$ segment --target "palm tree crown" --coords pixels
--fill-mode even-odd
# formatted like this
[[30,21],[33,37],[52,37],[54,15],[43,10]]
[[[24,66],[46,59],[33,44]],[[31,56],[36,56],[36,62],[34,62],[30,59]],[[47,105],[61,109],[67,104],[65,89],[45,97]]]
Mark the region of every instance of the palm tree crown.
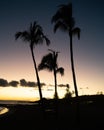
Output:
[[40,64],[38,65],[38,69],[39,71],[45,69],[51,71],[53,71],[55,84],[55,98],[59,97],[58,96],[57,91],[57,79],[56,74],[59,73],[63,76],[64,74],[64,68],[62,67],[58,67],[57,60],[58,54],[59,53],[49,49],[50,52],[51,50],[51,52],[44,56],[43,57]]
[[73,79],[75,91],[76,96],[78,96],[78,92],[77,88],[76,79],[74,67],[73,52],[72,37],[73,35],[77,35],[79,40],[80,38],[80,29],[79,27],[75,27],[75,20],[73,16],[72,15],[72,3],[67,3],[69,4],[64,5],[66,4],[60,5],[58,10],[55,14],[54,16],[53,14],[52,20],[51,22],[55,24],[54,27],[54,32],[58,31],[57,30],[57,29],[61,29],[63,31],[67,31],[69,35],[70,39],[70,52],[71,64]]
[[78,35],[78,39],[80,39],[80,28],[76,27],[75,26],[75,20],[73,16],[72,15],[72,3],[70,3],[66,5],[64,4],[59,6],[59,8],[55,15],[52,17],[52,21],[50,22],[55,23],[54,30],[55,33],[57,30],[58,29],[60,29],[64,31],[68,31],[70,35],[71,32],[73,35],[77,34]]
[[16,39],[21,38],[23,41],[31,43],[30,44],[30,46],[34,47],[33,46],[35,45],[44,43],[43,42],[43,40],[45,40],[47,45],[51,44],[50,43],[50,40],[44,35],[42,27],[40,25],[39,26],[35,20],[33,24],[31,22],[29,29],[22,32],[17,32],[15,35],[15,39],[18,40]]
[[49,45],[50,44],[50,40],[44,35],[42,27],[38,24],[37,23],[35,20],[32,24],[31,22],[29,29],[22,32],[17,32],[15,35],[15,37],[16,41],[19,37],[20,38],[24,41],[29,43],[30,44],[30,48],[33,61],[36,74],[37,79],[37,83],[39,88],[40,99],[42,100],[42,97],[41,86],[39,77],[36,63],[34,54],[33,50],[35,46],[35,45],[40,44],[42,44],[44,40],[46,41],[46,45]]

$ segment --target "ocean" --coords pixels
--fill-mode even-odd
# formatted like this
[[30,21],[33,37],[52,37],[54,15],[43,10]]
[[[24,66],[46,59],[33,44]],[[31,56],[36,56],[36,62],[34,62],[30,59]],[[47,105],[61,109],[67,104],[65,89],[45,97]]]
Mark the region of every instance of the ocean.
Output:
[[5,112],[9,112],[9,110],[8,106],[22,105],[32,105],[37,103],[35,101],[35,103],[31,101],[14,101],[16,100],[12,101],[3,100],[1,101],[0,102],[0,115],[7,113]]

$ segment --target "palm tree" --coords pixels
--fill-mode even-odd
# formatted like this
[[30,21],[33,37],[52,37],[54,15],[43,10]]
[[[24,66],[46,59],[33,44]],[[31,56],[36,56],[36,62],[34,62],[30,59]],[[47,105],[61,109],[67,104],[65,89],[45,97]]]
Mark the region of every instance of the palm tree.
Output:
[[39,77],[37,67],[34,53],[33,49],[34,49],[36,45],[41,44],[42,44],[44,40],[46,41],[46,45],[49,45],[50,44],[50,40],[43,34],[43,30],[41,26],[38,24],[37,23],[35,20],[32,24],[31,22],[29,29],[21,32],[17,32],[15,35],[15,37],[16,41],[19,37],[20,38],[25,42],[29,42],[30,49],[31,51],[32,59],[33,61],[36,74],[37,82],[39,90],[40,99],[42,102],[42,97],[41,86]]
[[74,84],[75,92],[76,97],[78,97],[78,93],[76,79],[75,71],[74,67],[73,52],[73,48],[72,39],[73,35],[77,35],[79,40],[80,38],[80,29],[79,27],[75,27],[75,21],[73,16],[72,15],[72,3],[68,3],[67,5],[63,4],[64,5],[60,5],[58,11],[54,14],[56,15],[53,15],[52,19],[52,23],[56,24],[54,26],[54,34],[57,30],[58,29],[62,29],[60,30],[68,32],[68,34],[70,38],[70,51],[71,65],[73,80]]
[[62,67],[58,67],[57,61],[58,53],[60,52],[56,52],[50,49],[48,50],[51,51],[51,52],[44,56],[43,57],[40,64],[38,65],[38,69],[39,71],[45,69],[50,70],[48,71],[53,71],[54,76],[55,88],[55,93],[54,97],[57,99],[58,98],[57,87],[57,73],[60,73],[63,77],[64,73],[64,68]]

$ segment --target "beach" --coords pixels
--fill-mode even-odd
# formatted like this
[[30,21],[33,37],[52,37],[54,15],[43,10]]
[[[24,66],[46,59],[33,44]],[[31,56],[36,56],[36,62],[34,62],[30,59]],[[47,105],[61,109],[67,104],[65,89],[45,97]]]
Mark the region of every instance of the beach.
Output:
[[50,130],[61,130],[72,129],[70,130],[79,129],[96,129],[94,128],[100,129],[104,128],[103,124],[104,110],[104,97],[100,99],[98,96],[96,101],[93,97],[93,101],[90,97],[90,100],[84,98],[84,102],[81,98],[79,107],[80,113],[79,120],[76,119],[76,103],[74,99],[73,101],[67,100],[58,100],[58,105],[57,109],[58,111],[56,113],[56,109],[54,100],[46,100],[45,103],[45,115],[43,115],[43,112],[40,105],[38,103],[33,105],[18,105],[9,107],[10,111],[2,117],[0,117],[0,129],[3,130],[8,128],[13,130],[17,128],[18,129],[25,128],[23,129],[28,129],[43,130],[41,129]]

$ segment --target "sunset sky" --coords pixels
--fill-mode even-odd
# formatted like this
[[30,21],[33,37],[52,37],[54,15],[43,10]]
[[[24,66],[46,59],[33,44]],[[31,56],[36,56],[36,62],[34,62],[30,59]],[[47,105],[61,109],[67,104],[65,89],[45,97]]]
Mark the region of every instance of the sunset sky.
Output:
[[[71,90],[74,90],[73,84],[72,75],[70,64],[69,39],[68,34],[63,32],[62,33],[59,29],[54,35],[53,30],[53,24],[51,24],[51,19],[53,15],[54,15],[58,8],[57,6],[61,4],[66,4],[72,1],[70,0],[30,0],[1,0],[0,3],[0,78],[6,79],[8,81],[16,80],[17,81],[24,78],[28,81],[32,81],[36,82],[35,72],[33,67],[33,63],[28,43],[25,43],[21,40],[15,41],[15,33],[19,31],[23,31],[27,29],[32,21],[37,21],[42,27],[45,35],[49,38],[51,42],[50,46],[46,46],[45,44],[36,46],[34,50],[35,55],[37,63],[37,65],[39,64],[43,55],[47,54],[49,48],[56,51],[60,51],[58,61],[59,66],[65,68],[65,75],[63,76],[57,75],[57,80],[58,84],[70,84]],[[81,37],[79,41],[76,36],[73,39],[74,51],[75,69],[76,73],[77,83],[79,94],[95,94],[99,91],[104,93],[104,0],[72,0],[73,9],[73,15],[76,21],[76,26],[81,27]],[[48,85],[50,84],[54,84],[53,73],[44,70],[39,72],[40,80]],[[4,97],[8,97],[9,93],[14,93],[18,95],[22,91],[19,87],[19,92],[15,91],[10,88],[0,88],[0,94],[5,92]],[[26,92],[25,90],[24,96]]]

